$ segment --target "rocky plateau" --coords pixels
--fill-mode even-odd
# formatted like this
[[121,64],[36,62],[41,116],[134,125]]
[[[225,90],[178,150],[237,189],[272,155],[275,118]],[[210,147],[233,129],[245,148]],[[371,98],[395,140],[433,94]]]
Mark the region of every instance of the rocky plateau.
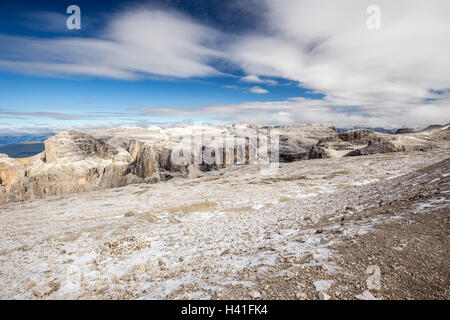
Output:
[[[414,133],[384,134],[363,130],[340,132],[321,126],[279,127],[279,164],[276,171],[262,172],[259,164],[251,161],[247,148],[232,150],[234,155],[244,152],[243,164],[235,164],[233,158],[223,162],[182,165],[171,162],[171,153],[176,152],[181,135],[192,134],[200,128],[146,129],[125,127],[105,130],[63,132],[47,140],[44,152],[31,158],[13,159],[3,156],[0,160],[1,195],[0,216],[0,299],[323,299],[437,299],[448,300],[450,296],[450,218],[450,167],[449,126],[440,126]],[[223,132],[224,128],[206,127],[207,132]],[[255,129],[246,126],[227,130]]]
[[[335,129],[317,125],[262,128],[248,125],[225,128],[208,126],[166,129],[154,128],[149,129],[126,127],[102,130],[61,132],[45,141],[45,151],[33,157],[18,159],[9,158],[5,155],[0,155],[0,204],[12,202],[32,200],[51,195],[58,195],[107,189],[140,183],[154,183],[171,179],[176,176],[187,177],[198,176],[207,171],[214,170],[237,164],[234,158],[212,164],[198,163],[177,164],[172,161],[172,154],[184,136],[207,135],[221,135],[231,132],[235,138],[257,130],[276,130],[279,135],[279,162],[285,162],[365,155],[381,153],[430,150],[448,144],[449,131],[448,126],[442,126],[421,132],[393,135],[374,132],[367,130],[356,130],[338,133]],[[226,145],[219,145],[216,149],[215,161],[219,159],[219,153],[224,152]],[[238,144],[231,146],[230,154],[237,154]]]

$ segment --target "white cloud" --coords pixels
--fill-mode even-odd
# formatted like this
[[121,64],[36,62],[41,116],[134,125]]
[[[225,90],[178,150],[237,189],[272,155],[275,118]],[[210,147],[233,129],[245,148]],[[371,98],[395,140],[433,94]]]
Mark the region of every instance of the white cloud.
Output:
[[265,94],[269,92],[269,91],[258,86],[255,86],[251,88],[250,87],[249,91],[256,94]]
[[135,79],[151,75],[175,77],[195,77],[217,75],[221,73],[210,66],[210,60],[220,58],[224,55],[213,49],[212,43],[222,36],[219,32],[195,22],[180,13],[156,10],[136,9],[115,17],[99,38],[73,38],[43,39],[1,36],[0,41],[0,67],[30,73],[53,75],[77,75],[96,76],[126,79]]
[[423,128],[431,124],[444,124],[449,122],[450,116],[450,110],[447,100],[430,102],[425,104],[420,103],[406,107],[400,102],[384,102],[360,107],[356,106],[338,106],[327,98],[320,99],[293,98],[285,101],[261,102],[249,102],[240,104],[204,106],[190,109],[181,109],[167,107],[149,108],[137,108],[132,110],[140,112],[142,116],[172,116],[194,118],[200,116],[207,116],[218,121],[252,123],[264,125],[306,124],[310,123],[341,127],[349,127],[358,126],[396,128],[405,127]]
[[[1,36],[0,41],[0,67],[41,74],[99,76],[126,79],[134,79],[151,75],[179,77],[201,77],[219,74],[211,62],[216,59],[225,59],[240,67],[247,75],[239,80],[249,83],[270,85],[273,77],[297,81],[301,86],[326,96],[321,100],[297,99],[275,102],[209,106],[187,110],[160,108],[140,110],[145,115],[176,116],[207,115],[226,120],[271,124],[298,123],[326,123],[331,125],[402,126],[420,127],[433,123],[450,122],[450,114],[450,68],[450,0],[378,0],[376,4],[381,7],[381,30],[368,30],[366,24],[367,16],[366,9],[374,1],[364,0],[264,0],[265,29],[232,36],[233,42],[223,41],[226,37],[218,31],[200,24],[179,13],[142,9],[127,12],[116,17],[98,38],[65,38],[49,40]],[[256,86],[249,91],[260,94],[268,93],[266,89]]]
[[243,37],[231,47],[229,56],[249,74],[260,76],[277,77],[298,81],[302,86],[326,95],[327,105],[342,106],[357,106],[362,112],[367,108],[369,114],[376,108],[383,111],[387,121],[392,112],[382,107],[389,104],[396,107],[392,111],[407,114],[409,123],[414,117],[410,110],[417,110],[416,118],[413,122],[418,122],[423,115],[433,114],[433,106],[427,103],[427,99],[432,98],[441,100],[440,105],[450,108],[448,96],[436,96],[430,89],[438,90],[450,87],[450,60],[447,55],[450,50],[450,2],[445,0],[427,1],[397,1],[381,0],[377,2],[381,9],[381,30],[369,30],[366,25],[367,16],[366,9],[373,2],[364,0],[324,1],[300,0],[266,0],[267,33],[253,33]]
[[270,79],[263,79],[255,75],[248,75],[241,78],[240,81],[251,83],[259,83],[271,85],[276,85],[277,83],[277,81]]
[[229,89],[234,89],[236,90],[241,88],[235,85],[223,85],[222,87]]

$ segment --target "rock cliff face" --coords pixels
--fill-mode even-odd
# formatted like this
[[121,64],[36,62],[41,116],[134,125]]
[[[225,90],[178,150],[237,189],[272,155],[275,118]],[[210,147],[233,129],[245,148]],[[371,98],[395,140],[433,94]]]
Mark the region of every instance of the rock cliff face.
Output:
[[[170,179],[177,176],[184,177],[196,177],[203,171],[215,170],[235,164],[245,165],[252,162],[252,150],[249,146],[249,139],[260,145],[264,142],[247,134],[256,130],[276,130],[279,134],[279,158],[281,162],[393,152],[417,150],[425,151],[431,148],[448,147],[449,128],[441,127],[413,134],[389,135],[362,130],[339,133],[333,128],[313,125],[268,128],[257,128],[253,126],[235,126],[228,128],[212,127],[194,127],[167,129],[153,128],[148,129],[124,127],[104,130],[76,131],[61,132],[45,141],[45,151],[33,157],[21,159],[12,159],[0,154],[0,204],[21,201],[32,200],[48,195],[56,195],[112,188],[139,183],[153,183]],[[194,160],[195,154],[183,153],[179,147],[185,136],[198,136],[199,132],[202,137],[208,137],[214,146],[203,144],[197,146],[204,153],[209,154],[212,160],[197,162],[193,165],[189,160]],[[223,145],[221,139],[210,139],[210,137],[223,136],[231,132],[236,139],[247,139],[244,145],[235,144]],[[181,163],[174,161],[174,154],[188,160]]]

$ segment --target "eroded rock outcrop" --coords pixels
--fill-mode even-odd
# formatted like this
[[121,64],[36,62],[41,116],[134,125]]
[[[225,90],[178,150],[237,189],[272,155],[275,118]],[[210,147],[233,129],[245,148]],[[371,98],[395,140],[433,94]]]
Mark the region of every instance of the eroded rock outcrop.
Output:
[[279,139],[280,151],[280,162],[289,162],[327,157],[325,148],[319,145],[320,141],[332,138],[338,135],[335,129],[322,126],[312,125],[305,126],[297,126],[275,127],[280,133]]
[[[57,195],[113,188],[138,183],[153,183],[170,179],[174,177],[196,177],[207,171],[216,170],[233,165],[255,164],[255,153],[250,144],[264,145],[272,142],[255,136],[253,132],[270,132],[275,129],[279,135],[279,161],[284,162],[335,157],[352,156],[391,152],[418,150],[422,151],[448,144],[449,128],[442,127],[409,135],[390,135],[363,130],[355,130],[339,134],[334,128],[315,125],[302,126],[274,127],[235,126],[226,128],[210,126],[166,129],[154,128],[147,129],[124,127],[103,130],[71,131],[62,132],[48,139],[45,143],[45,151],[33,157],[21,159],[12,159],[0,154],[0,204],[11,202],[32,200],[49,195]],[[185,153],[179,149],[180,143],[186,143],[182,138],[186,136],[199,136],[210,143],[197,145],[192,142],[192,146],[206,157],[199,162],[195,162],[195,154]],[[231,133],[232,144],[224,144],[224,138]],[[181,162],[173,160],[177,157],[185,160]],[[235,143],[240,139],[244,144]],[[190,139],[186,145],[191,146]]]

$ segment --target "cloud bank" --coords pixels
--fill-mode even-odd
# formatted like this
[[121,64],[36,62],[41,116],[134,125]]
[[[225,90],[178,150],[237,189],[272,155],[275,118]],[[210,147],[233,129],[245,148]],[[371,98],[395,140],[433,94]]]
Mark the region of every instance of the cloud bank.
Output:
[[[78,38],[40,39],[0,36],[0,68],[31,73],[61,76],[96,76],[132,80],[153,76],[191,78],[221,75],[218,60],[238,67],[245,75],[240,78],[241,82],[263,85],[277,85],[270,77],[295,81],[302,87],[324,95],[323,99],[292,98],[285,101],[206,106],[181,110],[170,108],[150,108],[141,110],[141,116],[187,116],[210,115],[213,119],[271,124],[310,123],[323,123],[341,126],[361,125],[395,127],[407,126],[417,127],[450,121],[450,58],[450,0],[421,1],[417,0],[380,0],[376,3],[381,9],[381,29],[369,30],[366,24],[368,17],[366,10],[372,1],[360,0],[324,1],[302,0],[262,0],[264,28],[241,34],[227,35],[177,12],[139,8],[119,15],[95,38]],[[269,91],[254,85],[249,92],[263,94]]]
[[93,76],[131,80],[139,79],[148,76],[185,77],[196,77],[217,75],[221,73],[209,65],[210,59],[218,59],[224,55],[220,51],[214,50],[210,44],[220,37],[219,32],[195,22],[180,13],[170,11],[150,10],[140,8],[124,13],[113,18],[98,38],[64,38],[52,39],[26,38],[11,36],[0,36],[0,64],[1,68],[36,74],[60,76],[74,75],[79,76]]
[[[368,30],[366,9],[372,1],[350,0],[339,1],[285,0],[267,0],[267,19],[269,33],[247,35],[231,49],[231,56],[247,73],[262,76],[278,77],[297,81],[302,85],[326,96],[321,102],[309,101],[296,102],[295,107],[291,101],[279,102],[277,106],[286,106],[285,110],[277,115],[270,115],[274,120],[287,121],[293,119],[306,122],[326,122],[327,118],[348,123],[373,124],[397,126],[420,126],[428,121],[441,122],[450,120],[450,102],[448,92],[450,85],[450,61],[447,54],[450,50],[450,1],[376,1],[381,9],[381,30]],[[315,117],[308,108],[315,104]]]
[[339,127],[351,127],[358,126],[395,128],[406,127],[423,128],[432,123],[439,124],[449,123],[450,111],[448,97],[443,101],[423,105],[419,104],[406,107],[400,103],[396,105],[390,102],[371,106],[360,107],[356,106],[336,106],[333,101],[326,99],[293,98],[286,101],[262,102],[250,102],[241,104],[204,106],[183,110],[165,107],[136,108],[132,110],[140,111],[142,117],[169,116],[180,116],[193,119],[200,116],[208,116],[214,121],[232,122],[253,123],[267,125],[288,125],[313,123]]

